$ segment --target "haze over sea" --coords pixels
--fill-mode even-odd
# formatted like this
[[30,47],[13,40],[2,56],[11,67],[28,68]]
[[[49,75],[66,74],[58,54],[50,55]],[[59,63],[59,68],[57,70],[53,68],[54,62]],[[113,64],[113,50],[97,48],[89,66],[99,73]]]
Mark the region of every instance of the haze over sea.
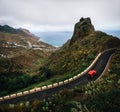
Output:
[[[36,35],[41,38],[40,39],[40,40],[47,43],[51,44],[51,45],[60,47],[61,46],[69,39],[72,37],[73,32],[71,31],[45,31],[47,32],[43,31],[45,32],[38,32],[34,34]],[[116,36],[116,37],[120,38],[120,30],[101,30],[104,32],[110,35]]]

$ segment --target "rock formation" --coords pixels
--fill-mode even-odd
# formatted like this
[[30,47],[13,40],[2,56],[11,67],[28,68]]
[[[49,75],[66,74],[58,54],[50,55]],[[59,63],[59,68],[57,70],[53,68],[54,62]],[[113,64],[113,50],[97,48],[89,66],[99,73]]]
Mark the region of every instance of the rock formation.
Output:
[[85,36],[86,36],[94,32],[94,30],[95,32],[94,27],[91,23],[91,21],[89,17],[88,18],[84,18],[82,17],[79,22],[75,24],[74,31],[70,44],[71,44],[77,40],[77,39],[82,38]]

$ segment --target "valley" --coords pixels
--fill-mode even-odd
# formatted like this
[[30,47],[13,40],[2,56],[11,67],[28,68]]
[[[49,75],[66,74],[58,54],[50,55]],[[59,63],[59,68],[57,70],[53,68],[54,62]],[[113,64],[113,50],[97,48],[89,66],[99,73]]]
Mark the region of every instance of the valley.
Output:
[[[42,110],[45,105],[45,110],[46,112],[48,107],[53,110],[59,111],[60,106],[64,106],[64,104],[69,107],[70,105],[77,109],[75,110],[81,110],[77,106],[77,104],[86,112],[87,109],[94,111],[101,111],[105,110],[104,106],[100,108],[98,104],[102,96],[99,98],[100,95],[119,94],[119,78],[120,78],[118,74],[120,73],[119,68],[120,63],[119,59],[120,53],[120,39],[113,36],[100,31],[96,31],[93,26],[91,22],[90,18],[81,18],[80,21],[75,24],[74,31],[72,36],[63,46],[58,49],[52,46],[42,42],[39,43],[36,39],[37,38],[31,39],[25,37],[25,43],[19,42],[19,44],[17,39],[11,43],[11,38],[9,42],[7,38],[7,41],[2,45],[1,43],[1,50],[4,50],[1,54],[0,63],[0,71],[1,69],[0,78],[0,84],[1,82],[0,88],[2,91],[0,92],[1,96],[4,96],[13,93],[30,90],[36,88],[50,84],[55,83],[69,79],[75,76],[85,70],[92,62],[99,53],[109,49],[115,48],[116,50],[115,54],[114,54],[110,64],[110,67],[106,73],[99,79],[97,83],[93,82],[89,82],[88,84],[82,85],[78,85],[70,89],[70,90],[66,88],[62,89],[54,95],[48,99],[44,99],[44,94],[41,100],[35,100],[32,104],[30,101],[28,107],[32,106],[38,108],[37,104],[35,105],[34,103],[38,103],[38,105],[44,104],[44,106],[40,108],[42,112]],[[97,65],[100,65],[97,67],[100,71],[99,77],[103,71],[102,68],[104,64],[102,66],[98,61]],[[104,62],[109,59],[110,55],[104,55]],[[1,32],[2,38],[9,34]],[[28,109],[24,106],[28,102],[23,102],[23,108]],[[55,109],[53,104],[58,105]],[[14,34],[10,34],[12,38]],[[47,104],[47,102],[51,102],[51,104]],[[111,99],[110,101],[109,105],[111,105]],[[92,67],[95,69],[97,66]],[[4,42],[6,38],[2,40]],[[84,78],[87,75],[83,75]],[[68,88],[71,86],[68,84]],[[119,109],[119,106],[115,107]],[[113,104],[117,105],[116,102]],[[75,107],[72,105],[74,103]],[[79,80],[83,80],[82,78]],[[23,38],[23,33],[22,36]],[[17,38],[20,36],[16,37]]]

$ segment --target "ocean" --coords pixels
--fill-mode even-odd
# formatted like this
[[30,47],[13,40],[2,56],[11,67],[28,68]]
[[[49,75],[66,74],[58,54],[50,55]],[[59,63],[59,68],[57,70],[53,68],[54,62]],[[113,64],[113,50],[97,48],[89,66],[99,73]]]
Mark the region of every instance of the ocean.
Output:
[[[47,31],[49,32],[38,32],[33,34],[38,35],[36,36],[40,37],[40,41],[42,41],[52,45],[55,46],[59,47],[63,45],[66,41],[72,37],[73,32],[71,31],[54,31],[56,32],[52,31]],[[105,30],[102,32],[108,33],[106,34],[112,35],[116,37],[120,38],[120,30]]]

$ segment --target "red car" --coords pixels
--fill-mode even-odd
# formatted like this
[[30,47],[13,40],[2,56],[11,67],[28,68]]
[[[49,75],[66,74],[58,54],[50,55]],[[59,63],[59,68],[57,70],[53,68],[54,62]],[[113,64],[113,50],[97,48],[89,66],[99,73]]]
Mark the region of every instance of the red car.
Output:
[[94,77],[97,73],[96,70],[91,70],[87,73],[89,78],[90,78]]

